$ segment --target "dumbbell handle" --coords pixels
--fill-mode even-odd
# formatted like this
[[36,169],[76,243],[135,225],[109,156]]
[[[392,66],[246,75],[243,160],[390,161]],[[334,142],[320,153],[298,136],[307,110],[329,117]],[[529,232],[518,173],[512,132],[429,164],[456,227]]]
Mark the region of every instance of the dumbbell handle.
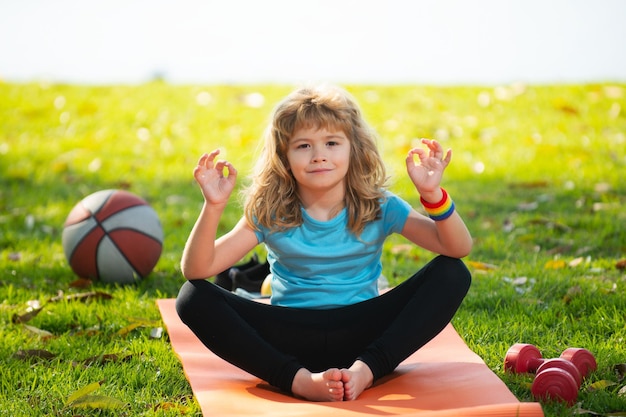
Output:
[[549,359],[541,358],[529,358],[527,361],[527,372],[534,373],[538,370],[540,366],[548,360]]

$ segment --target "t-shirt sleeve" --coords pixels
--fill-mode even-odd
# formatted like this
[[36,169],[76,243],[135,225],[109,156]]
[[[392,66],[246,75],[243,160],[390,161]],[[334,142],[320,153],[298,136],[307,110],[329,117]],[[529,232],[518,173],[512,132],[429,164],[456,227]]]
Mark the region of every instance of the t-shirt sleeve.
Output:
[[256,227],[254,231],[255,234],[257,238],[258,244],[263,243],[268,232],[268,229],[263,226],[259,224],[256,217],[254,217],[254,222]]
[[254,232],[257,238],[259,244],[265,241],[265,234],[266,230],[263,228],[259,229],[261,230],[255,230]]
[[386,194],[386,199],[382,206],[382,213],[386,234],[397,233],[401,233],[402,229],[403,229],[409,214],[412,209],[410,204],[395,194],[388,192]]

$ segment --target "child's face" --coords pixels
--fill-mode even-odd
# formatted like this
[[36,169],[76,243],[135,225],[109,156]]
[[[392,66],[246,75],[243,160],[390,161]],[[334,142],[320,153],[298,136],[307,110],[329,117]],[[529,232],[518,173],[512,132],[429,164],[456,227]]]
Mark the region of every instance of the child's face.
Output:
[[294,176],[300,193],[308,191],[315,192],[340,192],[342,199],[345,192],[345,179],[348,171],[350,159],[350,142],[343,131],[328,130],[324,128],[297,128],[289,141],[287,153],[289,168]]

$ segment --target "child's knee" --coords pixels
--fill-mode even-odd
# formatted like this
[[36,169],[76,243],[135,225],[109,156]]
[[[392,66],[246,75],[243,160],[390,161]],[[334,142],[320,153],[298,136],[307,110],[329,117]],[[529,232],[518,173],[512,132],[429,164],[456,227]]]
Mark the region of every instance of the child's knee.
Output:
[[470,272],[465,264],[461,259],[455,258],[451,258],[446,256],[440,255],[434,261],[439,269],[442,271],[441,276],[446,277],[446,279],[451,281],[452,286],[467,292],[471,284],[472,277]]
[[202,280],[196,281],[186,281],[180,289],[175,303],[176,311],[183,322],[186,323],[191,319],[198,316],[203,307],[206,306],[209,301],[210,295],[210,283]]
[[186,281],[180,289],[176,299],[175,304],[176,311],[179,317],[183,322],[187,321],[184,319],[187,317],[189,308],[191,303],[189,302],[190,294],[193,290],[192,288],[188,288],[190,283],[189,281]]

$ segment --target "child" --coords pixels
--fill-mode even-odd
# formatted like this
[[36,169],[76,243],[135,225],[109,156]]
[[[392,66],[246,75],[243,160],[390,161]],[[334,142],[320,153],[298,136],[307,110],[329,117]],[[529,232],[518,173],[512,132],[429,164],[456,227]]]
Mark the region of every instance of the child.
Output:
[[[403,200],[385,189],[386,173],[375,144],[375,139],[351,95],[337,87],[302,88],[288,95],[275,109],[244,206],[244,215],[231,231],[217,238],[218,223],[235,186],[237,171],[231,163],[218,159],[219,149],[201,157],[193,173],[205,201],[184,249],[181,265],[185,281],[175,304],[180,318],[212,352],[242,369],[295,396],[314,401],[354,400],[379,378],[392,372],[401,362],[438,334],[449,323],[469,289],[471,277],[460,259],[469,253],[473,240],[448,194],[440,186],[443,172],[451,159],[451,150],[444,153],[438,141],[422,139],[424,147],[410,150],[406,159],[407,171],[429,216],[421,215]],[[266,245],[272,276],[271,306],[237,296],[204,279],[231,267],[261,242]],[[385,237],[398,232],[417,245],[440,254],[413,276],[387,293],[378,295],[377,280],[381,273],[381,252]]]

